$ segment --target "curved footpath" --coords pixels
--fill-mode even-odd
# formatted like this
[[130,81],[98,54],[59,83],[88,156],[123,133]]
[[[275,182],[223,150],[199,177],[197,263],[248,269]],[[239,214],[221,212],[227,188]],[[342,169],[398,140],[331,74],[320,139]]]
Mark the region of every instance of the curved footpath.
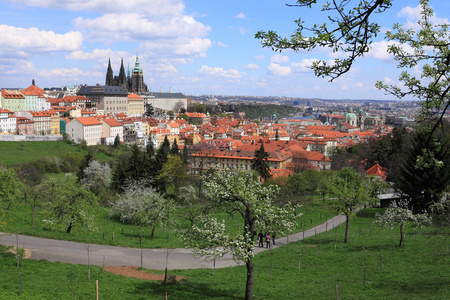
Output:
[[[18,241],[19,247],[28,249],[32,252],[30,259],[38,260],[43,259],[49,261],[58,261],[63,263],[80,264],[88,264],[88,244],[89,246],[89,260],[90,264],[100,266],[130,266],[141,267],[141,254],[142,256],[142,267],[153,270],[164,270],[166,266],[166,260],[167,254],[169,254],[167,266],[169,270],[178,269],[188,269],[213,268],[213,262],[207,263],[203,257],[194,258],[192,249],[179,248],[175,249],[143,249],[91,244],[49,239],[22,235],[18,235]],[[276,247],[282,246],[288,243],[295,242],[333,228],[345,222],[345,215],[338,215],[315,227],[283,238],[276,239]],[[239,265],[233,259],[231,255],[225,255],[224,257],[216,259],[215,268],[221,268],[230,267]],[[9,235],[3,234],[0,238],[0,244],[12,246],[17,246],[16,234]],[[268,249],[255,247],[255,255]]]

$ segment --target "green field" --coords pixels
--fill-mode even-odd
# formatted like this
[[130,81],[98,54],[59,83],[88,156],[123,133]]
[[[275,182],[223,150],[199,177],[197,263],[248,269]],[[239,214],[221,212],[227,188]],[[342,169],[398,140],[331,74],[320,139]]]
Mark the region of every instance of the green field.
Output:
[[[254,259],[255,271],[255,284],[254,293],[255,299],[336,299],[336,289],[340,299],[449,299],[450,291],[450,261],[448,256],[442,254],[443,247],[450,247],[441,238],[429,235],[430,229],[416,232],[411,228],[406,229],[407,235],[402,248],[397,247],[399,235],[398,230],[381,229],[371,226],[376,209],[362,211],[351,223],[350,243],[343,244],[344,226],[305,240],[258,254]],[[23,295],[19,297],[19,272],[14,255],[8,253],[0,255],[0,299],[74,299],[70,290],[68,275],[72,269],[78,286],[77,299],[93,299],[95,295],[95,280],[100,268],[92,267],[93,280],[88,281],[88,266],[55,263],[27,260],[23,260]],[[244,266],[235,268],[217,269],[214,277],[211,269],[189,270],[170,270],[169,275],[181,275],[186,278],[181,282],[167,285],[168,299],[242,299],[244,295],[246,270]],[[144,281],[111,274],[104,271],[99,274],[100,299],[164,299],[164,285],[158,281]],[[299,257],[301,249],[301,270],[299,270]],[[160,274],[164,271],[149,271]]]
[[[84,156],[88,153],[78,144],[72,144],[65,141],[26,142],[8,142],[0,141],[0,164],[14,166],[23,163],[33,162],[44,157],[61,157],[61,155],[74,152],[79,152]],[[117,156],[120,152],[113,149],[107,146],[99,145],[101,146],[93,146],[89,148],[95,153],[95,159],[102,161],[107,160]]]
[[[5,216],[6,226],[4,230],[9,233],[15,233],[57,239],[99,244],[133,247],[156,248],[172,248],[183,247],[183,245],[177,237],[176,230],[169,231],[169,241],[167,241],[168,232],[162,228],[157,228],[153,239],[149,239],[150,229],[137,227],[132,224],[125,224],[116,218],[110,218],[108,208],[98,207],[95,219],[95,231],[87,231],[84,226],[74,226],[70,234],[66,234],[64,230],[51,230],[44,221],[46,218],[42,204],[37,209],[34,230],[31,226],[31,209],[29,205],[23,202],[15,201],[9,210],[4,210]],[[330,218],[334,215],[327,211],[321,206],[311,203],[307,203],[297,210],[304,215],[299,220],[295,231],[301,231],[325,222],[326,219]],[[220,219],[224,219],[232,230],[241,230],[243,222],[239,216],[231,217],[227,214],[221,213],[216,216]],[[190,223],[182,214],[184,209],[179,208],[173,216],[176,220],[178,224],[177,229],[184,229],[188,227]]]

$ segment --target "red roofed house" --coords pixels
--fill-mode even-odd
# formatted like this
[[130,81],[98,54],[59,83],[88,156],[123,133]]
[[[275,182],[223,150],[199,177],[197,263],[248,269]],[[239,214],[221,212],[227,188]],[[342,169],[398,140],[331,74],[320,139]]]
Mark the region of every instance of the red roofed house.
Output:
[[130,94],[127,96],[128,104],[128,116],[142,116],[144,113],[144,100],[141,96],[134,94]]
[[17,117],[17,134],[22,135],[34,135],[34,123],[32,120],[25,117]]
[[387,169],[388,168],[382,167],[377,163],[376,164],[367,170],[366,172],[369,176],[373,176],[378,177],[384,181],[386,180],[387,172],[386,173]]
[[123,141],[123,124],[114,118],[106,118],[101,120],[100,120],[102,124],[102,138],[106,138],[106,144],[113,144],[115,138],[118,134],[120,141]]
[[79,118],[75,119],[66,124],[66,132],[72,140],[78,143],[85,141],[87,145],[94,145],[101,144],[102,134],[102,123],[94,117],[87,117],[83,118]]
[[0,107],[0,132],[14,133],[17,129],[17,121],[16,117],[13,112],[12,112],[7,109],[1,109]]

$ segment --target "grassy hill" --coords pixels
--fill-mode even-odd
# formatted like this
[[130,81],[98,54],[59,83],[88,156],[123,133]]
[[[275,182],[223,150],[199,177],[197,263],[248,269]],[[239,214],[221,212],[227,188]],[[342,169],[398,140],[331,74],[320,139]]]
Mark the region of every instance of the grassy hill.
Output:
[[[343,244],[344,226],[305,240],[258,254],[254,259],[255,277],[254,299],[409,299],[449,299],[450,287],[449,256],[442,255],[441,248],[450,246],[442,237],[431,234],[431,229],[416,232],[413,228],[406,228],[407,236],[403,247],[397,247],[399,235],[398,229],[380,229],[373,226],[374,216],[378,209],[369,209],[361,212],[351,222],[350,243]],[[178,283],[170,283],[165,287],[161,281],[147,281],[110,274],[97,267],[91,267],[92,280],[88,280],[88,267],[83,265],[73,265],[40,261],[24,260],[22,265],[23,295],[19,297],[19,270],[16,266],[16,257],[10,253],[0,253],[0,299],[71,299],[75,298],[69,287],[71,275],[79,299],[95,299],[95,279],[99,279],[100,299],[163,299],[166,289],[169,299],[242,299],[244,295],[246,271],[245,266],[215,270],[215,276],[211,269],[187,270],[169,270],[169,275],[182,275],[185,279]],[[148,271],[162,275],[165,271]],[[301,268],[299,271],[299,260],[301,252]]]

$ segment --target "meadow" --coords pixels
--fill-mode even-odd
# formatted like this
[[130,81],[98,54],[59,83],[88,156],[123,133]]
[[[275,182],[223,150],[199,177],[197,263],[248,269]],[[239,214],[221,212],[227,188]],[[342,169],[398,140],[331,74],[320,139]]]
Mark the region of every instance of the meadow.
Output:
[[[406,229],[406,240],[401,248],[397,247],[399,236],[398,229],[381,229],[372,225],[375,213],[381,209],[367,209],[360,212],[351,222],[349,243],[343,244],[344,226],[335,228],[326,233],[258,254],[253,260],[255,267],[255,299],[410,299],[448,299],[450,294],[450,261],[448,255],[443,255],[443,251],[450,246],[438,235],[432,234],[433,228],[415,231],[411,226]],[[170,270],[168,275],[179,275],[185,277],[182,281],[165,285],[160,281],[146,281],[110,274],[97,267],[91,267],[92,280],[88,279],[88,266],[53,263],[42,261],[22,260],[23,295],[19,296],[19,271],[14,254],[4,253],[0,254],[0,299],[69,299],[74,298],[69,278],[72,273],[72,282],[77,289],[77,299],[91,299],[95,297],[95,279],[99,279],[100,299],[163,299],[165,291],[170,299],[242,299],[244,295],[246,270],[244,266],[215,270],[214,276],[211,269],[187,270]],[[149,272],[161,274],[165,272],[146,270]]]

